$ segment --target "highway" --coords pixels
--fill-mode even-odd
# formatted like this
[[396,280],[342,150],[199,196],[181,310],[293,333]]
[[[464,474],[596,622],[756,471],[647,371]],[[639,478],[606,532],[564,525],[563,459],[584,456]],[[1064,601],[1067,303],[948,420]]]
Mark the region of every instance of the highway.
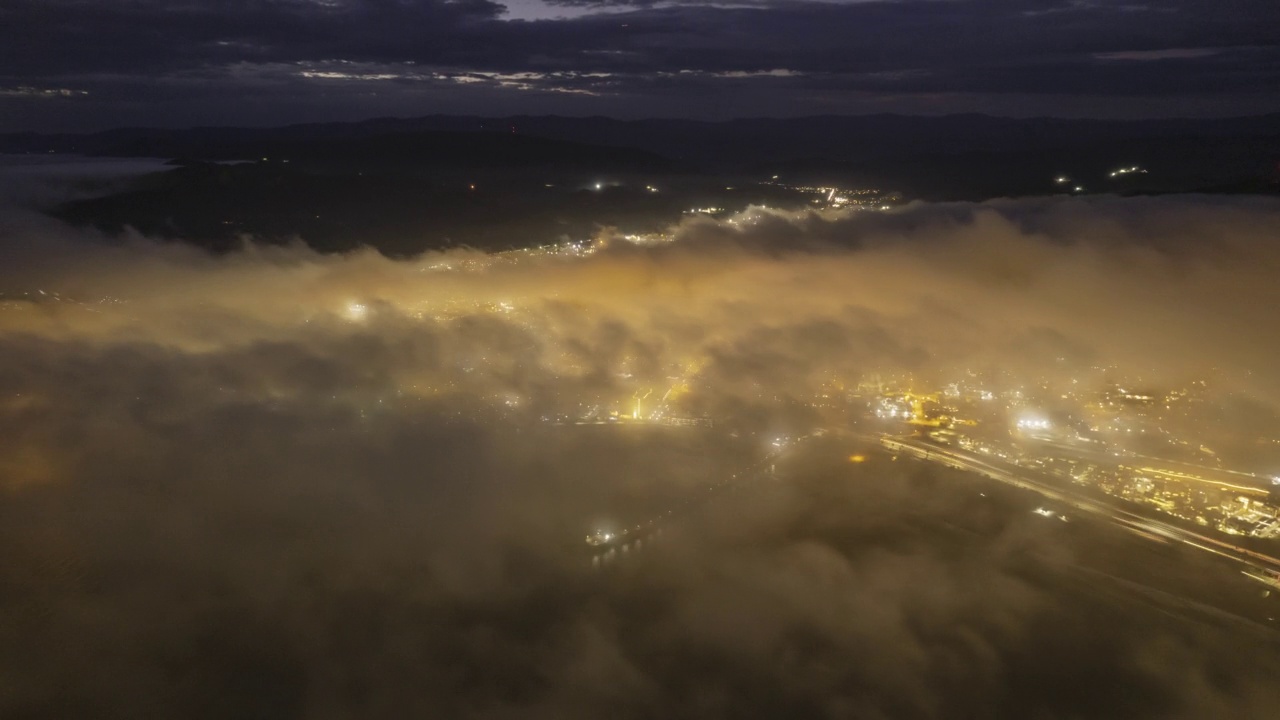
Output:
[[1139,533],[1180,543],[1233,560],[1249,567],[1275,571],[1280,569],[1280,558],[1270,556],[1212,537],[1099,502],[1033,477],[1029,471],[915,438],[883,436],[879,438],[880,444],[892,452],[908,454],[920,459],[979,474],[1010,485],[1036,492],[1050,499],[1089,513],[1106,517]]
[[[1097,516],[1106,518],[1145,538],[1155,541],[1180,543],[1233,561],[1249,568],[1280,571],[1280,559],[1198,532],[1144,516],[1086,496],[1054,482],[1036,477],[1032,471],[910,436],[872,435],[843,428],[833,429],[836,433],[879,444],[891,452],[910,456],[967,472],[976,473],[1011,486],[1034,492],[1057,503]],[[598,569],[659,537],[667,525],[719,491],[730,489],[745,480],[754,480],[768,473],[768,467],[802,443],[803,439],[789,447],[772,452],[762,460],[728,478],[713,482],[702,495],[686,498],[681,505],[589,547],[592,566]]]
[[[1186,480],[1221,486],[1243,493],[1266,496],[1270,491],[1271,480],[1255,474],[1130,452],[1110,452],[1077,444],[1060,442],[1041,438],[1031,438],[1031,442],[1051,447],[1065,455],[1098,464],[1111,465],[1147,465],[1151,471],[1174,475]],[[1196,475],[1187,475],[1188,470]],[[1249,484],[1240,486],[1241,481]]]
[[811,438],[805,436],[768,452],[759,460],[735,473],[712,482],[702,491],[684,498],[677,506],[633,526],[609,533],[599,531],[587,536],[586,544],[591,567],[600,570],[659,539],[670,525],[705,507],[706,503],[713,502],[721,493],[733,491],[773,476],[774,465]]

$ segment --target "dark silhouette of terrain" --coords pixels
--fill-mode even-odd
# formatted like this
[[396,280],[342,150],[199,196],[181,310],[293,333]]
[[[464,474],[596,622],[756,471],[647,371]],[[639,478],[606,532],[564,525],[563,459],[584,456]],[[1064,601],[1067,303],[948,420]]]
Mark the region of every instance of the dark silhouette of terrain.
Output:
[[[591,236],[601,225],[648,232],[676,219],[685,209],[707,205],[742,208],[748,201],[800,207],[808,198],[766,183],[778,175],[782,184],[869,188],[925,200],[971,200],[1068,192],[1134,194],[1183,192],[1280,193],[1280,115],[1212,120],[1115,121],[999,118],[977,115],[918,117],[879,115],[716,122],[547,117],[486,118],[446,116],[257,128],[124,129],[84,135],[0,135],[0,153],[71,153],[94,156],[182,158],[175,170],[145,178],[124,192],[50,209],[57,216],[117,233],[128,225],[150,235],[188,240],[220,250],[247,234],[269,242],[299,237],[321,250],[340,250],[364,243],[398,254],[460,244],[489,248],[517,247]],[[1113,170],[1140,166],[1143,172],[1113,176]]]

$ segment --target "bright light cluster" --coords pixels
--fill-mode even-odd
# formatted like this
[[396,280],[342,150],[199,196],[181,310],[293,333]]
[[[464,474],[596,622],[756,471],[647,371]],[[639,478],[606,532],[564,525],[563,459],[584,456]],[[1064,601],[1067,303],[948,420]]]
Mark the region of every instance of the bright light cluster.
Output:
[[1048,419],[1033,417],[1021,418],[1017,421],[1017,428],[1027,430],[1048,430],[1052,426]]

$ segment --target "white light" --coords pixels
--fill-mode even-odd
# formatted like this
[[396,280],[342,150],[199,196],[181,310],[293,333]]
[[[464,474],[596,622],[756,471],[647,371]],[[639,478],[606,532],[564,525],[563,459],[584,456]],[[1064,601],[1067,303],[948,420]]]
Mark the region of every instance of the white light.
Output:
[[347,318],[352,321],[362,321],[366,319],[367,315],[367,306],[356,302],[352,302],[347,305],[346,312]]
[[1051,426],[1049,420],[1041,418],[1029,417],[1018,419],[1016,424],[1019,429],[1048,430]]

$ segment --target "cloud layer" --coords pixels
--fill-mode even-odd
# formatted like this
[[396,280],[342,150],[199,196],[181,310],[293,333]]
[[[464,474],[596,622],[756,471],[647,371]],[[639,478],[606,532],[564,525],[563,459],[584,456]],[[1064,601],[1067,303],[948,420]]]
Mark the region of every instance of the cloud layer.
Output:
[[339,117],[354,98],[362,115],[387,114],[556,112],[634,117],[759,115],[783,102],[796,113],[900,111],[922,113],[986,111],[1007,114],[1143,116],[1244,114],[1277,110],[1280,11],[1267,0],[1189,0],[1153,5],[1041,0],[934,2],[567,2],[559,5],[571,16],[527,21],[512,16],[546,17],[517,3],[508,8],[487,0],[260,0],[229,3],[89,3],[76,0],[17,0],[0,11],[0,97],[11,129],[132,124],[256,123]]
[[[785,427],[829,377],[900,369],[926,378],[965,368],[1035,381],[1109,363],[1148,378],[1177,381],[1211,371],[1226,390],[1249,393],[1253,434],[1273,429],[1280,397],[1271,320],[1280,255],[1270,237],[1280,206],[1265,200],[1091,198],[913,206],[887,213],[781,215],[756,209],[730,220],[689,219],[666,245],[638,247],[616,237],[589,258],[433,253],[397,262],[370,251],[324,256],[302,247],[254,247],[216,258],[185,246],[81,236],[52,221],[8,212],[0,236],[0,713],[7,716],[518,717],[1004,717],[1271,717],[1279,662],[1271,632],[1104,574],[1105,539],[1044,529],[1018,503],[967,478],[877,460],[854,469],[838,440],[794,457],[783,482],[759,483],[705,507],[611,574],[590,573],[579,551],[583,527],[648,517],[752,459],[763,432]],[[542,421],[586,401],[607,402],[682,375],[705,411],[738,422],[740,437],[663,428],[571,428]],[[1175,568],[1196,560],[1150,550],[1133,564]]]

